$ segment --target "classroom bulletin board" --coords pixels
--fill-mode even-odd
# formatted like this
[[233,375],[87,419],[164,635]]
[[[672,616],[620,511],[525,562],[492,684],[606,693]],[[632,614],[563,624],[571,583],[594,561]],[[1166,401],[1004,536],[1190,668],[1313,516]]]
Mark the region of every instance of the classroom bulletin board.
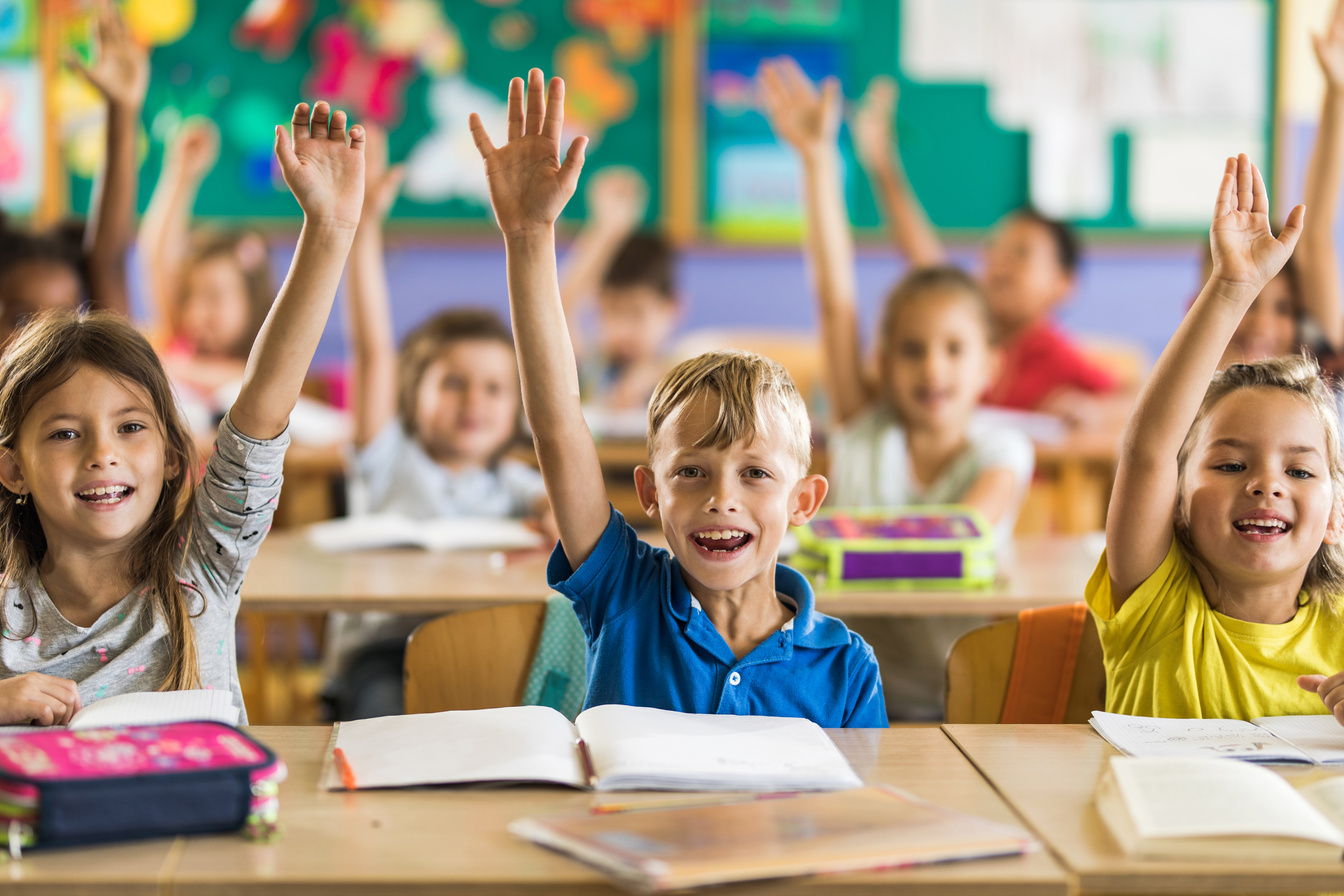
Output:
[[[755,110],[752,76],[763,57],[792,54],[812,77],[838,76],[851,103],[878,74],[895,75],[900,91],[895,134],[914,189],[937,227],[979,231],[1024,202],[1103,233],[1167,233],[1202,229],[1223,155],[1246,150],[1273,172],[1276,0],[210,0],[122,0],[123,12],[153,48],[153,76],[146,111],[141,204],[148,202],[167,140],[185,116],[208,115],[222,128],[223,156],[203,187],[197,211],[202,216],[290,227],[298,215],[271,159],[271,130],[300,98],[329,97],[356,116],[389,127],[392,159],[411,166],[393,221],[426,232],[490,226],[482,169],[465,124],[468,112],[480,111],[492,133],[502,132],[506,81],[535,64],[567,78],[568,131],[593,139],[585,176],[614,163],[637,168],[651,184],[649,214],[677,237],[734,243],[796,241],[801,219],[797,163]],[[6,173],[31,169],[6,147],[33,141],[29,122],[44,95],[33,77],[35,0],[0,0],[0,204],[19,210],[36,200],[20,191],[35,179]],[[68,175],[68,208],[85,209],[102,137],[95,103],[67,73],[52,73],[44,98],[58,104],[58,152],[48,154]],[[881,221],[845,130],[841,136],[848,204],[856,227],[875,228]],[[43,8],[61,10],[60,39],[79,48],[87,3],[57,0]],[[566,217],[584,216],[582,188]]]

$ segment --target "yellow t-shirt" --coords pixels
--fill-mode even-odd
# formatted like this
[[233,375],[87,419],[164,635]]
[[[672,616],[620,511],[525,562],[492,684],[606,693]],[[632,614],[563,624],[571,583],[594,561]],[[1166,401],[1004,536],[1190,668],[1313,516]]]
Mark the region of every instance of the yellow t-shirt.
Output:
[[1344,622],[1315,601],[1300,609],[1291,621],[1277,625],[1242,621],[1211,609],[1192,565],[1174,540],[1164,561],[1115,612],[1107,562],[1104,552],[1084,594],[1098,625],[1107,676],[1107,711],[1127,714],[1171,718],[1231,718],[1247,720],[1263,716],[1325,713],[1323,700],[1297,686],[1297,675],[1317,673],[1331,675],[1344,669]]

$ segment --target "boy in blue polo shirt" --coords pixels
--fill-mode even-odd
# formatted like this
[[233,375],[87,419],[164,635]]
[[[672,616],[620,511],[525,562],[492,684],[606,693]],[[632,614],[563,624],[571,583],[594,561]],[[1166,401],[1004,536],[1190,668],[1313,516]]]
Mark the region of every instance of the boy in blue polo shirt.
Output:
[[589,641],[587,706],[621,702],[687,712],[803,716],[825,727],[887,727],[881,683],[871,649],[838,620],[817,613],[809,583],[775,559],[786,529],[810,520],[826,494],[826,479],[807,473],[810,461],[809,425],[804,404],[784,369],[762,357],[738,352],[712,352],[681,364],[659,384],[650,406],[649,462],[634,475],[642,506],[661,526],[673,553],[643,544],[609,503],[596,449],[581,413],[575,360],[564,319],[556,270],[554,222],[576,187],[587,139],[576,138],[561,164],[558,154],[563,115],[563,82],[551,79],[548,97],[541,73],[533,68],[526,83],[514,78],[508,91],[508,142],[496,149],[475,114],[470,127],[485,164],[492,204],[506,243],[508,284],[525,406],[561,538],[547,569],[551,585],[571,598]]

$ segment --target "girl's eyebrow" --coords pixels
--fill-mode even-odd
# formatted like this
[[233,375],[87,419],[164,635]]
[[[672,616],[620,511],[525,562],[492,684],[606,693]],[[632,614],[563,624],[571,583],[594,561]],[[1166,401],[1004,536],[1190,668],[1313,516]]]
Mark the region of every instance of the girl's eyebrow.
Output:
[[[1239,439],[1229,437],[1216,440],[1210,444],[1209,448],[1228,447],[1243,449],[1248,448],[1248,443]],[[1282,450],[1284,454],[1322,454],[1317,447],[1308,445],[1285,446]]]
[[[45,426],[64,420],[77,421],[83,419],[80,415],[72,413],[55,413],[42,420],[40,425]],[[145,406],[134,405],[117,410],[111,415],[117,417],[133,414],[152,414],[151,410]]]

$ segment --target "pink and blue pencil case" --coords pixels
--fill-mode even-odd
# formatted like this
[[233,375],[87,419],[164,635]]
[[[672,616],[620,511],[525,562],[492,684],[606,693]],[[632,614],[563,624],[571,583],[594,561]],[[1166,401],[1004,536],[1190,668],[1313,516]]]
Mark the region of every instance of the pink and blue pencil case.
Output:
[[969,506],[939,505],[889,509],[834,509],[821,511],[809,523],[794,530],[799,542],[799,551],[789,563],[824,580],[827,587],[914,589],[970,589],[992,585],[997,573],[993,530],[981,514]]
[[50,728],[0,733],[0,846],[15,858],[27,848],[86,844],[200,833],[253,830],[266,821],[275,822],[277,784],[285,775],[283,762],[263,745],[227,724],[202,721],[155,725],[75,730]]

